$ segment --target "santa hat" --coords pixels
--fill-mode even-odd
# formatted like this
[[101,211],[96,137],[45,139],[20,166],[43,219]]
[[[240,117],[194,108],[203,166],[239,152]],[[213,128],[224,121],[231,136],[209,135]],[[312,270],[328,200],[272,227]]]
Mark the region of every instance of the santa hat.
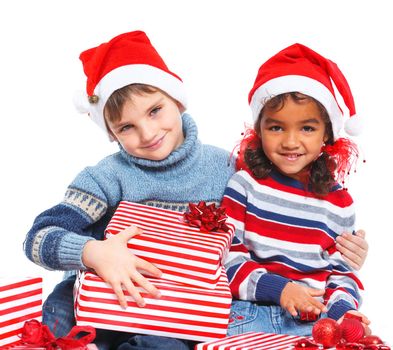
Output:
[[252,89],[249,94],[249,103],[252,110],[254,122],[258,119],[261,110],[267,100],[280,94],[291,92],[298,92],[312,97],[320,102],[326,109],[329,115],[332,125],[335,141],[339,136],[339,134],[344,124],[344,119],[342,110],[337,100],[333,86],[334,84],[349,112],[349,118],[345,123],[345,131],[350,135],[354,136],[360,134],[361,130],[361,120],[356,115],[354,100],[348,83],[341,71],[335,63],[303,45],[299,44],[295,44],[286,48],[275,55],[265,62],[260,68]]
[[82,113],[88,113],[94,122],[109,135],[105,122],[103,113],[104,107],[108,99],[114,91],[130,84],[137,83],[149,85],[156,87],[160,89],[176,100],[186,109],[187,102],[184,85],[180,77],[170,71],[163,60],[153,46],[146,34],[142,31],[134,31],[116,36],[108,42],[82,52],[79,57],[82,62],[84,71],[87,77],[86,91],[80,92],[74,97],[74,102],[78,110]]

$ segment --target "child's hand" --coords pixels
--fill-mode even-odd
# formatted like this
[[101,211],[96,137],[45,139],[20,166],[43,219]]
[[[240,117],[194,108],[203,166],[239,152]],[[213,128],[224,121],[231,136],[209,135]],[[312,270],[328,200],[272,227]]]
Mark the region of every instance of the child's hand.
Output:
[[356,270],[360,269],[364,263],[366,259],[368,250],[368,244],[365,238],[365,231],[359,229],[354,235],[349,233],[344,233],[340,236],[337,237],[337,242],[336,246],[342,255],[344,259],[350,266]]
[[140,229],[134,226],[130,226],[116,235],[102,241],[96,240],[88,241],[84,247],[82,260],[85,265],[94,270],[103,280],[111,285],[118,299],[120,304],[123,308],[127,308],[127,302],[123,290],[123,286],[133,298],[139,307],[145,306],[145,302],[134,284],[135,282],[154,297],[159,298],[160,294],[157,288],[146,279],[140,272],[141,271],[155,277],[160,277],[162,273],[157,267],[150,263],[133,255],[127,247],[127,241],[134,236],[142,232]]
[[367,326],[371,323],[369,319],[363,314],[358,311],[354,310],[350,310],[338,320],[338,323],[341,323],[347,314],[352,314],[361,317],[361,322],[363,326],[365,331],[365,335],[371,335],[371,329]]
[[285,309],[293,316],[297,316],[298,312],[306,312],[313,313],[318,315],[322,312],[327,312],[326,306],[314,297],[323,296],[325,292],[324,290],[320,290],[307,287],[292,282],[288,282],[282,291],[280,299],[280,303],[281,307]]

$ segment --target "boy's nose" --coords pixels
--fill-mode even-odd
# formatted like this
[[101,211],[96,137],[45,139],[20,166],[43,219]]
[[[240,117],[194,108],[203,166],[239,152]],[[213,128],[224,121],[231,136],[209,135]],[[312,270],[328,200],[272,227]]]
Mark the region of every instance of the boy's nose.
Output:
[[142,143],[148,143],[153,140],[155,135],[155,131],[147,124],[144,124],[139,127],[139,132],[140,138]]

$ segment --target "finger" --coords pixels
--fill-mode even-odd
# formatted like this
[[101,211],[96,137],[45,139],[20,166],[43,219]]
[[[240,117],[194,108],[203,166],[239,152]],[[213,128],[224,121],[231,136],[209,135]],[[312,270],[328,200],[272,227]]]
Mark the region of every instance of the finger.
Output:
[[156,267],[156,266],[145,260],[137,257],[136,260],[136,267],[139,272],[151,276],[159,278],[162,276],[162,271]]
[[288,307],[287,305],[287,310],[291,315],[295,317],[296,316],[298,315],[297,311],[293,305],[289,305]]
[[325,294],[325,290],[310,288],[308,288],[309,294],[314,297],[321,296],[323,296]]
[[354,252],[359,252],[359,254],[364,254],[367,252],[368,248],[368,244],[366,240],[359,235],[355,235],[348,233],[345,232],[340,236],[337,237],[337,242],[341,245],[350,250]]
[[343,259],[354,269],[358,271],[361,268],[362,264],[362,259],[358,256],[348,251],[349,252],[345,253],[341,252]]
[[314,298],[313,297],[310,301],[310,303],[313,308],[313,312],[318,314],[322,312],[327,312],[327,307],[323,303],[318,300]]
[[133,237],[144,232],[138,227],[133,225],[126,228],[117,235],[117,236],[125,242],[127,242]]
[[127,307],[127,301],[120,283],[115,285],[111,284],[113,290],[119,302],[120,306],[124,309],[128,308]]
[[124,287],[127,291],[129,295],[133,298],[136,304],[140,307],[144,307],[146,304],[145,300],[144,300],[139,291],[132,282],[132,281],[128,279],[123,282]]
[[364,230],[360,229],[361,230],[356,231],[355,235],[362,238],[363,239],[365,238],[366,234]]
[[140,274],[138,273],[134,273],[136,274],[133,274],[132,280],[145,290],[145,291],[151,295],[155,298],[160,298],[161,296],[161,294],[159,290],[150,282]]

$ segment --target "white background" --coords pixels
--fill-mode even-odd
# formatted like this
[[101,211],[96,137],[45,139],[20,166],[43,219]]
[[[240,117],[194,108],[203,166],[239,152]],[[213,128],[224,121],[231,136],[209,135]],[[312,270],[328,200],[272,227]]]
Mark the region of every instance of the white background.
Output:
[[189,91],[189,111],[198,122],[201,140],[230,150],[239,138],[244,122],[250,122],[247,95],[260,64],[279,50],[295,42],[303,43],[338,63],[351,85],[358,111],[365,121],[365,132],[358,140],[368,163],[360,164],[348,187],[357,203],[358,225],[366,230],[370,249],[368,259],[360,273],[366,289],[362,311],[371,319],[373,332],[392,344],[391,325],[392,304],[390,298],[393,234],[391,227],[392,194],[391,177],[392,91],[392,20],[387,1],[332,0],[328,1],[246,1],[141,1],[91,0],[45,1],[1,1],[0,10],[0,25],[1,171],[1,212],[0,276],[40,275],[44,277],[45,296],[61,277],[60,273],[46,271],[27,260],[22,250],[23,240],[37,214],[62,200],[67,185],[84,166],[92,165],[108,154],[116,151],[117,145],[108,143],[103,133],[84,116],[73,110],[72,97],[75,90],[84,88],[85,81],[78,57],[80,52],[110,39],[117,34],[138,29],[145,31],[170,68],[184,79]]

